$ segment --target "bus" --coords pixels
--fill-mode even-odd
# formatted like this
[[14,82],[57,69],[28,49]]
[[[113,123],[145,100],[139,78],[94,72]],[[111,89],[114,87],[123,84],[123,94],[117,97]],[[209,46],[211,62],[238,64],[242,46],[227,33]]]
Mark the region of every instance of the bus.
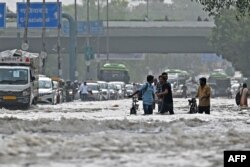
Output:
[[168,73],[168,82],[171,82],[169,83],[174,84],[175,82],[175,86],[178,87],[180,85],[182,85],[186,83],[186,79],[187,81],[190,77],[190,74],[186,71],[178,69],[168,69],[164,71]]
[[122,81],[126,83],[129,83],[130,78],[128,69],[127,68],[124,64],[110,63],[106,63],[108,64],[104,64],[101,68],[99,72],[98,77],[99,80],[108,82],[113,81]]
[[231,83],[230,78],[228,75],[223,72],[213,72],[209,75],[208,82],[209,86],[212,88],[213,92],[213,96],[217,97],[220,96],[228,96],[229,91],[231,87]]

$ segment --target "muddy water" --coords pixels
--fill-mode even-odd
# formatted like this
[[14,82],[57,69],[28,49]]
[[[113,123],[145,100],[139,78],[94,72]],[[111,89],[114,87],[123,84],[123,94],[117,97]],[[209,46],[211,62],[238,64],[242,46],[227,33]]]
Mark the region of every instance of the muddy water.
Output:
[[211,115],[187,114],[188,110],[188,106],[187,99],[174,99],[176,115],[164,115],[142,116],[140,113],[136,116],[129,116],[128,113],[131,102],[130,100],[95,102],[82,102],[78,101],[54,106],[46,105],[39,105],[27,111],[13,111],[2,109],[0,113],[0,167],[17,167],[21,166],[44,167],[78,167],[82,166],[101,167],[105,166],[110,167],[114,166],[135,167],[147,166],[200,167],[223,167],[223,150],[250,150],[250,111],[239,111],[234,104],[234,100],[228,99],[212,99]]

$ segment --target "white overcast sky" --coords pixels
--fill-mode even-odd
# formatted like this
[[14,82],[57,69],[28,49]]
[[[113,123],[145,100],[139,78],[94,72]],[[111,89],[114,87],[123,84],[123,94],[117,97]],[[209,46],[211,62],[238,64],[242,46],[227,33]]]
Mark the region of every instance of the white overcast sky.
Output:
[[[0,2],[5,2],[9,8],[13,11],[16,11],[16,2],[23,2],[23,0],[0,0]],[[60,3],[61,1],[63,5],[73,4],[74,2],[74,0],[60,0]],[[42,2],[42,0],[30,0],[30,2]],[[55,2],[58,0],[46,0],[46,2]],[[77,3],[81,4],[82,0],[77,0]],[[26,0],[25,1],[26,3]]]

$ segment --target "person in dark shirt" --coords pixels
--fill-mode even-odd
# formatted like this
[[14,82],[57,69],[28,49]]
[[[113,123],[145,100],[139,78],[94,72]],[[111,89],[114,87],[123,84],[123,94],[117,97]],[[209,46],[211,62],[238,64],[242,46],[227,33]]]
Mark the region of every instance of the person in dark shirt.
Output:
[[161,98],[162,100],[162,105],[160,111],[161,114],[163,114],[167,112],[172,115],[173,113],[174,115],[173,104],[173,100],[172,93],[171,84],[167,82],[168,76],[168,74],[164,72],[159,78],[162,86],[162,90],[161,92],[156,94],[158,98]]
[[[156,90],[155,94],[157,95],[157,94],[162,92],[162,85],[161,84],[162,80],[160,83],[160,79],[161,81],[163,76],[161,75],[158,77],[159,81],[156,86]],[[157,98],[159,97],[155,96],[156,97],[155,101],[156,99],[158,106],[158,112],[159,114],[161,109],[162,103],[162,98]]]

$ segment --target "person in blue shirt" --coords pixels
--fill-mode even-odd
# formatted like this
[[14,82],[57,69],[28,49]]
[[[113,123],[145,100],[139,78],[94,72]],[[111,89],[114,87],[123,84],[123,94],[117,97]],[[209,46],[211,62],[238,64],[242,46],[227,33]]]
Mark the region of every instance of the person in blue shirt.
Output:
[[144,115],[154,114],[153,113],[153,109],[154,95],[154,88],[152,84],[154,80],[154,76],[150,75],[148,75],[147,78],[147,83],[144,84],[140,89],[136,91],[131,95],[128,97],[132,97],[140,92],[142,93],[142,97],[143,105]]

